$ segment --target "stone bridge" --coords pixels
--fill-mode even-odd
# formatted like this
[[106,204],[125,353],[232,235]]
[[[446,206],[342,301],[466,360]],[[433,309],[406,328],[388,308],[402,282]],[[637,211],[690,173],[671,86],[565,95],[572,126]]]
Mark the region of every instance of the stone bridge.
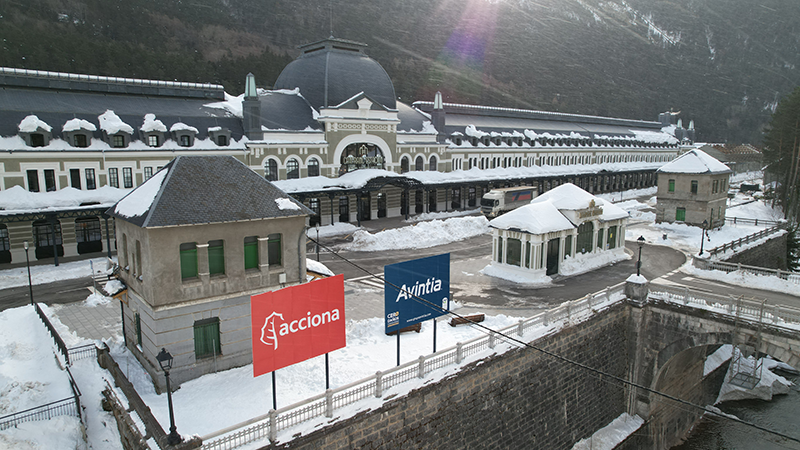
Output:
[[[630,363],[629,379],[636,384],[703,406],[714,403],[721,375],[704,377],[704,364],[706,357],[724,344],[736,344],[800,368],[800,325],[797,313],[789,308],[765,307],[755,302],[737,301],[733,299],[659,287],[651,291],[646,302],[630,301],[629,331]],[[686,430],[702,415],[701,411],[689,411],[686,407],[655,393],[632,388],[628,403],[630,412],[647,419],[648,433],[653,440],[653,448],[669,448],[677,443]]]

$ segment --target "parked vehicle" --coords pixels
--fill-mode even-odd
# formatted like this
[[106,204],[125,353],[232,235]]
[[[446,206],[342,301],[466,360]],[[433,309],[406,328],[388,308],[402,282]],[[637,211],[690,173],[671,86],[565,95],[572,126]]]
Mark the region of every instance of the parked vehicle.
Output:
[[484,215],[489,218],[493,218],[518,207],[527,204],[538,195],[538,188],[534,186],[519,186],[516,187],[493,189],[482,197],[481,202],[481,210]]

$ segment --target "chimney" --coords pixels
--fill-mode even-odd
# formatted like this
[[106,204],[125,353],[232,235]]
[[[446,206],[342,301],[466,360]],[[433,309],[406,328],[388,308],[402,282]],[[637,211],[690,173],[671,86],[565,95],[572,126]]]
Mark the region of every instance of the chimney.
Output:
[[248,139],[255,140],[263,140],[263,133],[261,129],[261,107],[256,87],[254,75],[250,72],[247,76],[243,104],[243,122],[244,132]]
[[432,124],[437,131],[437,143],[442,143],[446,140],[445,127],[445,111],[443,107],[442,95],[441,92],[437,91],[434,101],[434,106],[431,115]]

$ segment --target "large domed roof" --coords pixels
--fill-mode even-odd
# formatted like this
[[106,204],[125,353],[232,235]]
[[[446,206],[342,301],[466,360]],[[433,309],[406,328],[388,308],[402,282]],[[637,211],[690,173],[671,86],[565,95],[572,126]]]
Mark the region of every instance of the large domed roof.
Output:
[[300,92],[315,109],[335,106],[362,92],[389,109],[396,109],[396,98],[392,81],[381,65],[364,53],[365,44],[333,38],[332,38],[299,47],[303,52],[297,59],[285,67],[275,82],[275,89],[292,89],[299,88]]

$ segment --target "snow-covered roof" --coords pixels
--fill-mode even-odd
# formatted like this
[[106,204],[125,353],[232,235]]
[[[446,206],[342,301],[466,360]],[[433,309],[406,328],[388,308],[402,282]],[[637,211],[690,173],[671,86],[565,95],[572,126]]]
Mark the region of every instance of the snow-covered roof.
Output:
[[713,174],[729,173],[732,172],[730,168],[711,156],[699,149],[694,149],[687,152],[658,169],[658,173],[673,173],[700,174],[704,173]]
[[112,135],[119,133],[121,131],[129,134],[133,134],[133,127],[122,121],[118,115],[113,110],[107,110],[98,117],[101,129],[105,131],[107,134]]
[[36,115],[28,115],[20,122],[18,127],[20,132],[24,132],[31,133],[35,132],[40,128],[46,131],[51,131],[52,127],[43,121],[39,119]]
[[501,229],[519,230],[533,234],[542,234],[546,233],[573,229],[574,225],[550,202],[542,202],[529,204],[518,208],[494,219],[489,222],[490,227]]
[[96,126],[90,122],[86,120],[77,118],[73,118],[66,122],[62,128],[62,131],[67,132],[81,130],[96,131]]
[[622,219],[629,217],[629,213],[613,204],[591,194],[571,183],[565,183],[533,199],[530,204],[518,208],[490,221],[489,225],[494,228],[519,230],[535,234],[540,234],[570,229],[576,226],[564,215],[564,211],[584,210],[592,207],[592,203],[597,207],[601,207],[603,211],[601,215],[592,217],[604,222]]
[[162,121],[157,120],[155,114],[149,113],[144,116],[144,120],[141,129],[144,132],[151,132],[155,131],[160,132],[166,132],[167,128]]
[[85,208],[98,208],[111,206],[130,191],[106,186],[93,190],[81,190],[70,187],[66,187],[54,192],[30,192],[19,186],[14,186],[0,192],[0,215],[62,210],[79,208],[83,205],[91,204]]

